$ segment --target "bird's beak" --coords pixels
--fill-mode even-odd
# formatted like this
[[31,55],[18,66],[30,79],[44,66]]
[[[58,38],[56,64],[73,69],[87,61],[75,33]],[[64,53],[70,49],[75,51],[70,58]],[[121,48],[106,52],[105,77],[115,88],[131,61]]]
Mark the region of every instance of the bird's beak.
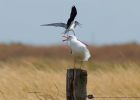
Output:
[[61,36],[65,38],[66,39],[62,40],[63,42],[68,41],[69,37],[70,36]]
[[77,21],[76,20],[76,24],[81,28],[82,24]]

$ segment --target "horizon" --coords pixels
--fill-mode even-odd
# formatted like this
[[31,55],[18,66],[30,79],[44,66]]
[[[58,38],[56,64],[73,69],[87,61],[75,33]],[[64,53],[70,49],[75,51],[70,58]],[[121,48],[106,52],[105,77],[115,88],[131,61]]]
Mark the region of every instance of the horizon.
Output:
[[[27,46],[40,47],[56,47],[54,46],[58,47],[56,46],[63,46],[61,47],[66,46],[69,44],[65,43],[61,43],[55,44],[57,43],[53,44],[32,44],[28,43],[16,42],[5,43],[3,42],[4,43],[0,42],[0,45],[7,45],[5,46],[9,45],[8,46],[16,45]],[[112,44],[107,44],[99,45],[93,44],[89,44],[85,43],[88,45],[89,48],[90,46],[93,47],[91,46],[96,47],[102,47],[115,46],[121,46],[132,45],[136,45],[140,46],[140,43],[134,42],[128,42],[124,43],[120,43],[116,44],[118,43],[114,44],[116,43]]]

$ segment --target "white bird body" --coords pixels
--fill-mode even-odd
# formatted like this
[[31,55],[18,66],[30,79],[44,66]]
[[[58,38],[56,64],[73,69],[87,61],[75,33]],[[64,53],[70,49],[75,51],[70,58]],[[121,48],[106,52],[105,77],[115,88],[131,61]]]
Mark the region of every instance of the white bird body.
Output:
[[[63,34],[65,34],[71,31],[74,33],[75,36],[75,32],[74,29],[77,28],[75,27],[79,25],[80,27],[80,23],[76,21],[73,21],[67,30],[67,27],[64,28],[66,29]],[[65,26],[67,26],[66,24]]]
[[84,44],[78,40],[77,39],[75,36],[71,36],[73,37],[69,40],[70,42],[70,44],[69,44],[72,51],[72,54],[77,60],[82,61],[88,61],[91,56],[89,51],[85,44]]
[[69,30],[74,30],[74,29],[76,25],[74,20],[70,26]]

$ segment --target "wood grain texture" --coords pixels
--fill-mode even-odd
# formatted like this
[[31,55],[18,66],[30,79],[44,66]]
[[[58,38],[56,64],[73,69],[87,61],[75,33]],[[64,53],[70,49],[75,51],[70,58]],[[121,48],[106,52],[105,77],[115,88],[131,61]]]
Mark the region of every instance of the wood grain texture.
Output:
[[67,72],[67,80],[66,78],[67,82],[66,87],[67,100],[86,100],[87,94],[87,88],[86,90],[87,82],[87,71],[80,69],[68,69]]

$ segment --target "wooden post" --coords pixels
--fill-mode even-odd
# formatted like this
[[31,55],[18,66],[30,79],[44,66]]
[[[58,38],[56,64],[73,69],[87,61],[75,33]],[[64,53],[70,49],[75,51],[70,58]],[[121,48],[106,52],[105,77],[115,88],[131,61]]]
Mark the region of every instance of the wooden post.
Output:
[[78,69],[68,69],[67,72],[67,79],[65,80],[67,80],[66,84],[67,82],[66,86],[66,90],[67,100],[86,100],[87,94],[86,86],[87,84],[87,72],[86,70]]

